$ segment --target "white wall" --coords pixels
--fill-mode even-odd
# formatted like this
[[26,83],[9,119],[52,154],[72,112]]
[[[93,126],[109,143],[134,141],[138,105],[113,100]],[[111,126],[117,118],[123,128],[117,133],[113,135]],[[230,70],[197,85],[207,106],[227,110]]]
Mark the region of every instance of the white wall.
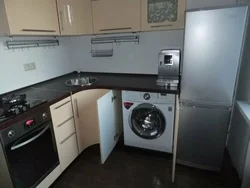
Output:
[[[168,48],[173,48],[182,49],[183,43],[183,33],[182,29],[177,31],[165,31],[157,32],[139,33],[140,37],[140,44],[128,43],[123,43],[119,45],[114,44],[114,53],[113,57],[92,57],[90,52],[91,50],[91,41],[90,43],[91,36],[75,37],[71,38],[71,46],[70,51],[71,57],[71,61],[76,64],[76,69],[79,70],[91,72],[108,72],[131,73],[140,73],[157,74],[157,64],[158,58],[157,54],[159,53],[161,49]],[[113,48],[111,44],[107,44],[105,49]],[[92,46],[96,49],[96,44]]]
[[[30,48],[30,50],[26,49],[22,50],[20,49],[12,51],[13,50],[7,50],[5,46],[4,47],[4,42],[10,39],[7,37],[0,37],[0,94],[23,87],[55,77],[63,74],[68,73],[74,70],[69,60],[69,54],[67,45],[69,38],[59,38],[60,46],[48,48]],[[36,66],[36,70],[25,72],[22,64],[35,62]]]
[[[113,57],[100,57],[102,58],[91,57],[90,50],[91,52],[91,46],[90,42],[91,36],[72,37],[71,40],[70,47],[71,61],[74,62],[76,70],[79,70],[91,72],[104,72],[127,73],[138,73],[153,74],[157,74],[157,68],[158,54],[161,49],[170,48],[176,48],[182,50],[183,42],[183,30],[177,30],[175,31],[171,31],[149,32],[139,33],[140,37],[140,44],[133,44],[123,43],[120,45],[114,45],[114,53]],[[231,5],[236,4],[236,0],[187,0],[187,9],[191,9],[198,8],[216,6]],[[109,49],[111,47],[107,45],[106,49]]]

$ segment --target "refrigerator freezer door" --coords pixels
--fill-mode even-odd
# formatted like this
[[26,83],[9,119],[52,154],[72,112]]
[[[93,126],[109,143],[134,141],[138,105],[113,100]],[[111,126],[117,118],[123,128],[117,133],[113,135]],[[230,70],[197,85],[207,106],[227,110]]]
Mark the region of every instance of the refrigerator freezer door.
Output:
[[237,73],[241,53],[241,49],[243,41],[244,31],[248,7],[235,7],[233,8],[207,10],[187,12],[186,17],[184,48],[183,70],[181,88],[181,101],[193,101],[205,104],[214,104],[224,106],[231,106],[233,97]]
[[180,110],[179,129],[177,156],[177,162],[190,166],[210,170],[219,170],[222,163],[227,134],[227,132],[230,114],[230,110],[226,108],[215,108],[207,106],[203,106],[195,107],[192,105],[182,105]]

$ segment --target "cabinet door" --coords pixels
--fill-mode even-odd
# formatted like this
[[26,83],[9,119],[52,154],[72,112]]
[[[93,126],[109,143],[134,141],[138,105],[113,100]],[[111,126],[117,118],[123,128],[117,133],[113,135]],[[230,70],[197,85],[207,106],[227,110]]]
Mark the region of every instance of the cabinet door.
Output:
[[116,144],[118,140],[118,137],[116,132],[115,117],[114,98],[113,91],[111,91],[102,97],[98,100],[98,115],[99,121],[100,141],[101,161],[103,165],[104,163],[112,151]]
[[93,32],[92,17],[91,4],[91,0],[57,0],[58,12],[60,23],[61,36],[62,35],[73,35],[92,34]]
[[17,0],[4,0],[6,11],[7,17],[9,24],[10,30],[10,34],[25,35],[59,35],[59,29],[57,11],[56,4],[55,0],[21,0],[23,1]]
[[93,21],[94,29],[94,33],[109,33],[128,32],[132,32],[139,31],[140,29],[140,0],[92,0]]
[[177,29],[183,29],[184,27],[185,13],[186,4],[186,0],[141,0],[141,5],[142,21],[141,23],[142,31],[156,30]]
[[100,143],[99,138],[99,130],[98,113],[97,100],[102,96],[106,94],[110,90],[95,89],[93,90],[88,90],[77,93],[72,96],[73,100],[73,108],[75,120],[76,129],[78,144],[79,149],[79,153],[81,153],[86,148],[95,144],[99,144]]

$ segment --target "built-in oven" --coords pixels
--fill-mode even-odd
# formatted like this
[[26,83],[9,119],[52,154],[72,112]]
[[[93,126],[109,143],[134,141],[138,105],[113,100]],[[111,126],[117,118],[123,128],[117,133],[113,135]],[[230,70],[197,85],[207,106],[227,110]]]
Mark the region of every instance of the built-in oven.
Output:
[[12,186],[18,188],[26,188],[35,187],[51,172],[59,165],[59,160],[57,150],[49,108],[44,109],[39,111],[31,116],[25,118],[25,120],[20,121],[9,127],[1,132],[1,137],[2,145],[7,165],[9,170],[9,174],[12,181]]

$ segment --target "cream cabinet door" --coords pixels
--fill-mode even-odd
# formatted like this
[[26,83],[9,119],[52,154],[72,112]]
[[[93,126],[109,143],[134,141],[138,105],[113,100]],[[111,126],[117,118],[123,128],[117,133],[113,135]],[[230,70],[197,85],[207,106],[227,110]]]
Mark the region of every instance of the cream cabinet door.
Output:
[[140,0],[92,0],[93,23],[94,27],[94,33],[110,33],[127,32],[131,32],[140,31]]
[[4,0],[5,7],[11,35],[59,35],[59,28],[57,12],[56,1],[54,0]]
[[58,12],[60,23],[60,27],[61,35],[78,35],[89,34],[93,34],[92,13],[91,4],[91,0],[57,0]]
[[79,149],[79,153],[80,153],[85,149],[95,144],[99,144],[100,143],[99,136],[99,130],[98,111],[97,100],[104,95],[109,92],[109,90],[101,89],[94,89],[92,90],[88,90],[80,92],[77,93],[72,96],[73,104],[73,108],[75,120],[76,129],[78,144]]
[[185,15],[186,4],[186,0],[141,0],[141,16],[142,14],[141,23],[141,31],[157,30],[178,29],[183,29],[184,27]]

